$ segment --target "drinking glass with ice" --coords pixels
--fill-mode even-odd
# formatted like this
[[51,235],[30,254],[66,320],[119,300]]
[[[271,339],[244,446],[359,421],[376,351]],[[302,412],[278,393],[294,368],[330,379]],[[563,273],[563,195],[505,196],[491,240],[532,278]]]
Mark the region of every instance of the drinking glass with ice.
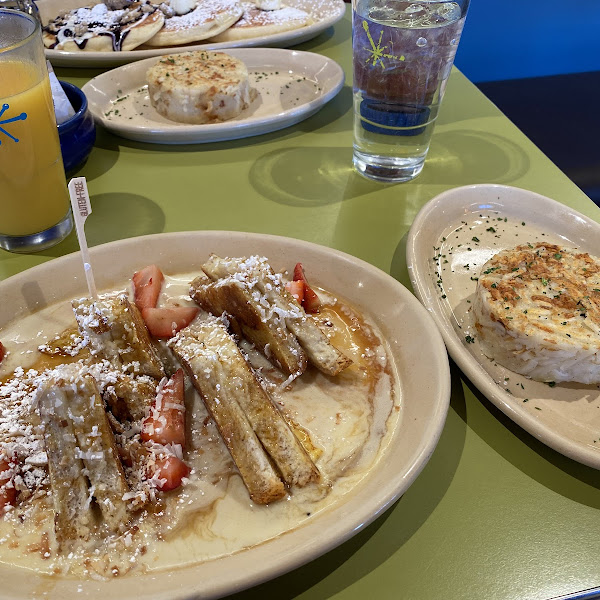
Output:
[[356,0],[353,11],[354,119],[354,165],[357,171],[366,177],[383,182],[402,182],[415,178],[422,170],[449,74],[453,63],[468,9],[469,0],[421,0],[414,2],[402,0]]

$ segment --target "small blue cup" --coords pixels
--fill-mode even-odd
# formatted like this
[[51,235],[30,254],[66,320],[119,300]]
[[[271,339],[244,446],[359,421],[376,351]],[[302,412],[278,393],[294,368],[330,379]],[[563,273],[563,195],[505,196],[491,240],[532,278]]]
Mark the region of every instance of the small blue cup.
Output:
[[88,102],[84,93],[77,86],[60,80],[61,85],[73,107],[75,114],[67,120],[58,125],[60,144],[65,171],[67,175],[74,171],[83,164],[88,157],[93,147],[96,137],[96,132],[93,118],[88,109]]

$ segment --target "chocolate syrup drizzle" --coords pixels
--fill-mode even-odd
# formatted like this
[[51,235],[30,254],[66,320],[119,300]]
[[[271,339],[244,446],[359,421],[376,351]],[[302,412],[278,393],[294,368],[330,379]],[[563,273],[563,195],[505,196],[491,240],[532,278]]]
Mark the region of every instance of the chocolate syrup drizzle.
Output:
[[48,47],[53,50],[59,43],[59,39],[58,35],[61,29],[64,37],[72,38],[72,40],[80,50],[84,50],[90,38],[94,36],[107,36],[112,38],[112,47],[113,51],[121,51],[123,43],[130,32],[130,28],[148,16],[153,13],[143,13],[141,18],[134,22],[126,23],[127,30],[123,32],[124,26],[119,23],[112,24],[109,29],[98,29],[104,26],[102,23],[95,22],[88,24],[88,30],[95,28],[98,30],[93,31],[93,36],[79,40],[74,34],[69,27],[59,27],[56,33],[53,32],[52,22],[43,28],[43,30],[55,36],[55,42]]

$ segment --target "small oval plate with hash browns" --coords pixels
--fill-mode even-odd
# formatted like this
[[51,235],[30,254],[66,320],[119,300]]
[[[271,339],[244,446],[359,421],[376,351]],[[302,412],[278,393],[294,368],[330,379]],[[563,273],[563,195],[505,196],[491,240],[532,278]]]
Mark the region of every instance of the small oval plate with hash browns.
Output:
[[223,122],[193,125],[174,122],[161,115],[151,106],[146,79],[147,70],[161,58],[151,58],[126,65],[104,73],[85,84],[82,88],[88,99],[90,110],[96,122],[118,135],[137,141],[167,144],[205,143],[250,137],[291,126],[311,116],[338,93],[344,84],[343,69],[334,61],[318,54],[284,49],[249,48],[226,51],[231,55],[243,61],[248,69],[250,86],[258,92],[256,98],[239,116]]
[[501,250],[528,243],[545,242],[578,249],[600,257],[600,225],[566,206],[533,192],[509,186],[484,184],[454,188],[439,195],[426,204],[417,216],[410,230],[407,249],[407,262],[414,291],[433,316],[444,338],[449,354],[475,386],[497,407],[516,423],[545,444],[564,455],[596,469],[600,469],[600,386],[574,383],[537,382],[504,368],[482,352],[474,323],[473,306],[478,277],[482,266],[495,254]]

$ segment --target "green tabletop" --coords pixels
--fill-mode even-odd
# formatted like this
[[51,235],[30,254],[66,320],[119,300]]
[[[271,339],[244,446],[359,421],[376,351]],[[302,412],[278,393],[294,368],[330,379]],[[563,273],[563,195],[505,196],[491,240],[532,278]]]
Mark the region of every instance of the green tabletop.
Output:
[[[131,142],[99,129],[96,145],[86,165],[77,174],[86,176],[94,212],[85,224],[90,246],[142,234],[188,230],[217,229],[272,233],[304,239],[342,250],[372,263],[409,286],[405,257],[406,234],[418,210],[429,200],[447,188],[476,183],[498,183],[519,186],[551,197],[597,220],[600,216],[597,207],[458,71],[452,73],[425,168],[414,182],[388,186],[368,181],[351,171],[352,139],[351,34],[348,16],[334,28],[297,48],[331,56],[343,66],[348,80],[339,95],[315,115],[290,129],[243,140],[203,145],[165,146]],[[391,509],[345,544],[298,570],[235,596],[241,600],[257,598],[356,599],[545,599],[600,585],[600,479],[598,472],[555,453],[516,426],[471,386],[454,367],[451,406],[439,445],[420,477]],[[65,242],[41,254],[22,256],[0,251],[0,279],[57,256],[78,250],[74,233]],[[81,85],[100,70],[58,68],[59,78]]]

